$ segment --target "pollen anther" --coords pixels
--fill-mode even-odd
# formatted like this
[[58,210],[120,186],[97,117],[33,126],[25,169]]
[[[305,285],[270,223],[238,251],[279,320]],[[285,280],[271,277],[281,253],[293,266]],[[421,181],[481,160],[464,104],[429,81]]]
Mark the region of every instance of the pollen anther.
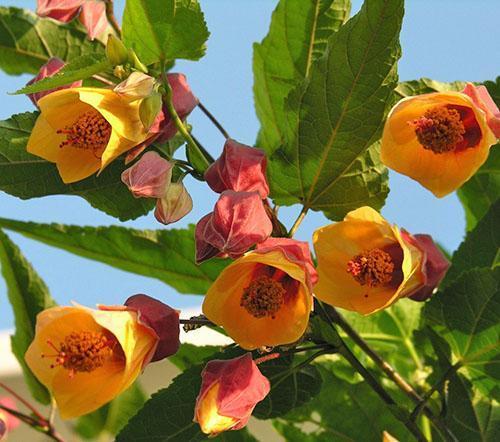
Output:
[[375,287],[387,284],[391,282],[394,270],[394,264],[390,254],[378,248],[375,248],[364,252],[352,258],[347,264],[347,270],[360,285],[366,285],[369,287]]
[[240,302],[240,306],[245,308],[252,316],[259,318],[270,317],[274,319],[276,314],[280,309],[284,303],[285,299],[286,291],[282,284],[276,280],[266,276],[261,276],[251,282],[249,286],[244,289]]

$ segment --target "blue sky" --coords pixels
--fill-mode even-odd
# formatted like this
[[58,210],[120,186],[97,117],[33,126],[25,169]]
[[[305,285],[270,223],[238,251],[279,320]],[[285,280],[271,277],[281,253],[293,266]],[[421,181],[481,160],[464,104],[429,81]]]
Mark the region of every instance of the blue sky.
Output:
[[[500,2],[495,0],[407,0],[406,13],[401,39],[403,54],[399,67],[400,79],[407,80],[424,76],[443,81],[462,80],[478,81],[495,78],[499,74],[500,47],[497,42]],[[186,73],[193,90],[201,100],[220,120],[233,138],[252,145],[259,129],[253,106],[252,85],[252,42],[261,40],[267,32],[272,11],[278,2],[273,0],[200,0],[211,33],[206,57],[200,62],[179,62],[174,70]],[[9,233],[46,282],[56,300],[63,305],[73,299],[85,305],[122,303],[132,293],[146,293],[179,308],[191,307],[200,304],[200,297],[181,295],[158,281],[123,272],[67,253]],[[406,177],[391,173],[390,178],[391,191],[382,213],[391,221],[414,233],[429,233],[450,250],[454,250],[462,240],[464,232],[464,213],[455,195],[438,200],[430,193]],[[0,216],[23,220],[85,225],[103,225],[118,224],[116,220],[93,209],[81,198],[59,196],[23,201],[0,192]],[[24,96],[10,96],[6,93],[16,90],[30,80],[29,76],[10,77],[0,72],[1,120],[13,114],[34,109]],[[197,220],[212,209],[216,197],[204,185],[191,180],[186,183],[195,201],[195,210],[174,227],[182,227]],[[189,118],[197,137],[216,157],[222,148],[223,139],[198,110]],[[298,232],[298,239],[309,240],[314,229],[329,222],[320,214],[314,213],[308,216]],[[4,284],[0,279],[0,329],[13,327],[13,322]],[[150,215],[125,224],[132,227],[156,229],[162,227]],[[0,5],[35,8],[36,0],[0,0]],[[298,206],[282,210],[285,222],[290,225],[299,210]],[[353,0],[353,12],[359,9],[361,1]],[[122,10],[124,2],[117,0],[117,9]]]

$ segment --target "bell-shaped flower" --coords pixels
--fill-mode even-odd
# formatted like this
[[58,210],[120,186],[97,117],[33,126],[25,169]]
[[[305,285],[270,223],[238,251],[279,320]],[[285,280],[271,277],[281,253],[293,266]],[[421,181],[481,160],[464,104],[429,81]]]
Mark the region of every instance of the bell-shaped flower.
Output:
[[229,138],[225,143],[222,155],[209,167],[205,173],[205,178],[210,188],[219,194],[226,190],[231,190],[239,192],[248,192],[257,191],[262,199],[266,199],[269,193],[269,188],[266,177],[266,170],[267,162],[265,154],[261,149],[250,147],[239,143]]
[[166,193],[171,181],[173,164],[168,161],[155,152],[150,151],[143,154],[139,160],[132,166],[124,171],[121,176],[122,181],[136,198],[144,197],[147,198],[162,198]]
[[415,180],[428,189],[438,197],[442,197],[454,191],[470,178],[487,159],[491,145],[496,144],[497,138],[488,124],[487,116],[481,107],[478,107],[468,95],[458,92],[443,92],[426,94],[403,99],[391,110],[384,128],[381,146],[381,160],[386,166]]
[[[292,343],[298,340],[306,330],[312,305],[312,287],[314,278],[309,271],[311,260],[309,252],[304,255],[300,250],[306,250],[307,244],[290,239],[281,239],[274,242],[260,244],[255,251],[251,251],[235,261],[223,270],[207,292],[203,305],[203,312],[209,320],[223,327],[230,337],[243,348],[251,350],[264,346],[273,346]],[[297,243],[301,244],[298,248]]]
[[413,238],[410,242],[410,235],[399,230],[396,226],[392,226],[376,211],[369,207],[362,207],[347,214],[343,221],[320,228],[315,231],[313,239],[318,262],[319,279],[315,289],[315,295],[321,300],[329,304],[366,315],[384,309],[403,297],[416,296],[433,289],[444,275],[441,261],[436,258],[437,249],[429,244],[428,239],[422,240]]
[[25,361],[38,380],[47,387],[55,399],[63,419],[68,419],[80,416],[95,410],[113,399],[131,385],[156,353],[159,337],[155,330],[141,320],[138,311],[124,307],[100,307],[96,310],[78,306],[69,307],[53,307],[43,311],[37,316],[35,336],[25,355]]
[[173,182],[168,186],[164,195],[159,199],[157,201],[155,213],[155,218],[161,223],[167,225],[178,221],[191,212],[193,205],[192,199],[182,181],[180,182]]
[[101,171],[117,157],[143,142],[148,136],[139,117],[138,102],[128,102],[115,92],[107,89],[82,87],[66,89],[54,92],[42,98],[38,103],[41,112],[36,122],[28,142],[27,151],[56,164],[63,182],[72,183],[88,177],[96,172]]
[[[51,77],[60,71],[65,64],[64,61],[56,57],[53,57],[45,64],[41,67],[37,76],[28,82],[27,85],[30,85],[39,81],[47,77]],[[36,107],[38,102],[42,97],[56,91],[68,88],[80,87],[82,85],[82,81],[80,80],[71,83],[67,85],[62,86],[52,89],[31,94],[27,95]]]
[[273,226],[258,192],[243,192],[225,191],[221,195],[214,208],[213,212],[203,217],[197,224],[195,233],[196,245],[196,261],[199,263],[215,256],[236,258],[241,256],[253,246],[266,240],[272,234]]
[[257,403],[263,400],[270,391],[270,382],[260,371],[253,359],[251,353],[247,353],[239,357],[228,360],[215,360],[208,362],[202,373],[202,385],[196,401],[194,421],[199,423],[203,433],[213,436],[228,430],[238,430],[245,427]]
[[[9,433],[20,425],[20,420],[11,414],[4,410],[0,408],[0,440],[4,440],[4,439]],[[7,396],[2,396],[4,397],[0,397],[0,404],[7,408],[11,410],[17,411],[16,402],[11,398]]]

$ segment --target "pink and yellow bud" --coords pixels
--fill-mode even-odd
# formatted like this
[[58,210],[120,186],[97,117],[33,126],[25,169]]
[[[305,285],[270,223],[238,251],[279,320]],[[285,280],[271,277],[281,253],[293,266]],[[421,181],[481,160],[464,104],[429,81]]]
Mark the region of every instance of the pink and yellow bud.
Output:
[[266,167],[267,163],[265,154],[262,150],[241,144],[229,138],[225,143],[223,152],[220,158],[215,161],[205,172],[205,178],[210,188],[219,194],[226,190],[232,190],[238,192],[250,192],[257,191],[262,199],[266,199],[269,193],[269,188],[266,177]]
[[142,99],[151,95],[155,85],[155,81],[152,77],[141,72],[132,72],[127,79],[126,79],[116,86],[113,90],[125,98],[131,101]]
[[215,256],[236,258],[241,256],[253,246],[266,240],[272,234],[273,226],[258,192],[236,192],[228,190],[222,193],[214,208],[213,212],[205,216],[198,222],[195,233],[196,245],[196,261],[199,263]]
[[155,213],[155,218],[161,223],[167,225],[178,221],[191,212],[193,205],[192,199],[186,188],[182,182],[173,183],[167,187],[165,195],[159,199],[158,198]]
[[202,373],[202,385],[196,401],[194,421],[199,423],[203,433],[213,436],[228,430],[239,430],[246,425],[256,405],[266,397],[270,390],[269,380],[260,372],[250,353],[230,360],[216,360],[208,362]]

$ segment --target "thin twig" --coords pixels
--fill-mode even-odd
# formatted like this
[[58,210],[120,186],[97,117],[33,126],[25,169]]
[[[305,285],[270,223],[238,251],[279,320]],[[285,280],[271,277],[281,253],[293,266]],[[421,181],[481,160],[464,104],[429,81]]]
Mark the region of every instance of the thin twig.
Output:
[[106,15],[109,23],[118,36],[121,36],[121,28],[115,16],[114,11],[114,7],[113,0],[108,0],[105,2],[106,10]]
[[32,405],[8,386],[1,382],[0,383],[0,388],[4,389],[6,391],[13,397],[16,399],[30,410],[33,414],[37,416],[41,422],[46,422],[46,420],[44,416]]
[[304,219],[307,213],[308,209],[304,206],[301,211],[299,215],[290,229],[288,235],[291,239],[294,236],[297,230]]
[[207,116],[216,127],[226,139],[229,139],[230,137],[228,133],[221,124],[207,108],[200,102],[198,102],[198,106],[203,113]]

